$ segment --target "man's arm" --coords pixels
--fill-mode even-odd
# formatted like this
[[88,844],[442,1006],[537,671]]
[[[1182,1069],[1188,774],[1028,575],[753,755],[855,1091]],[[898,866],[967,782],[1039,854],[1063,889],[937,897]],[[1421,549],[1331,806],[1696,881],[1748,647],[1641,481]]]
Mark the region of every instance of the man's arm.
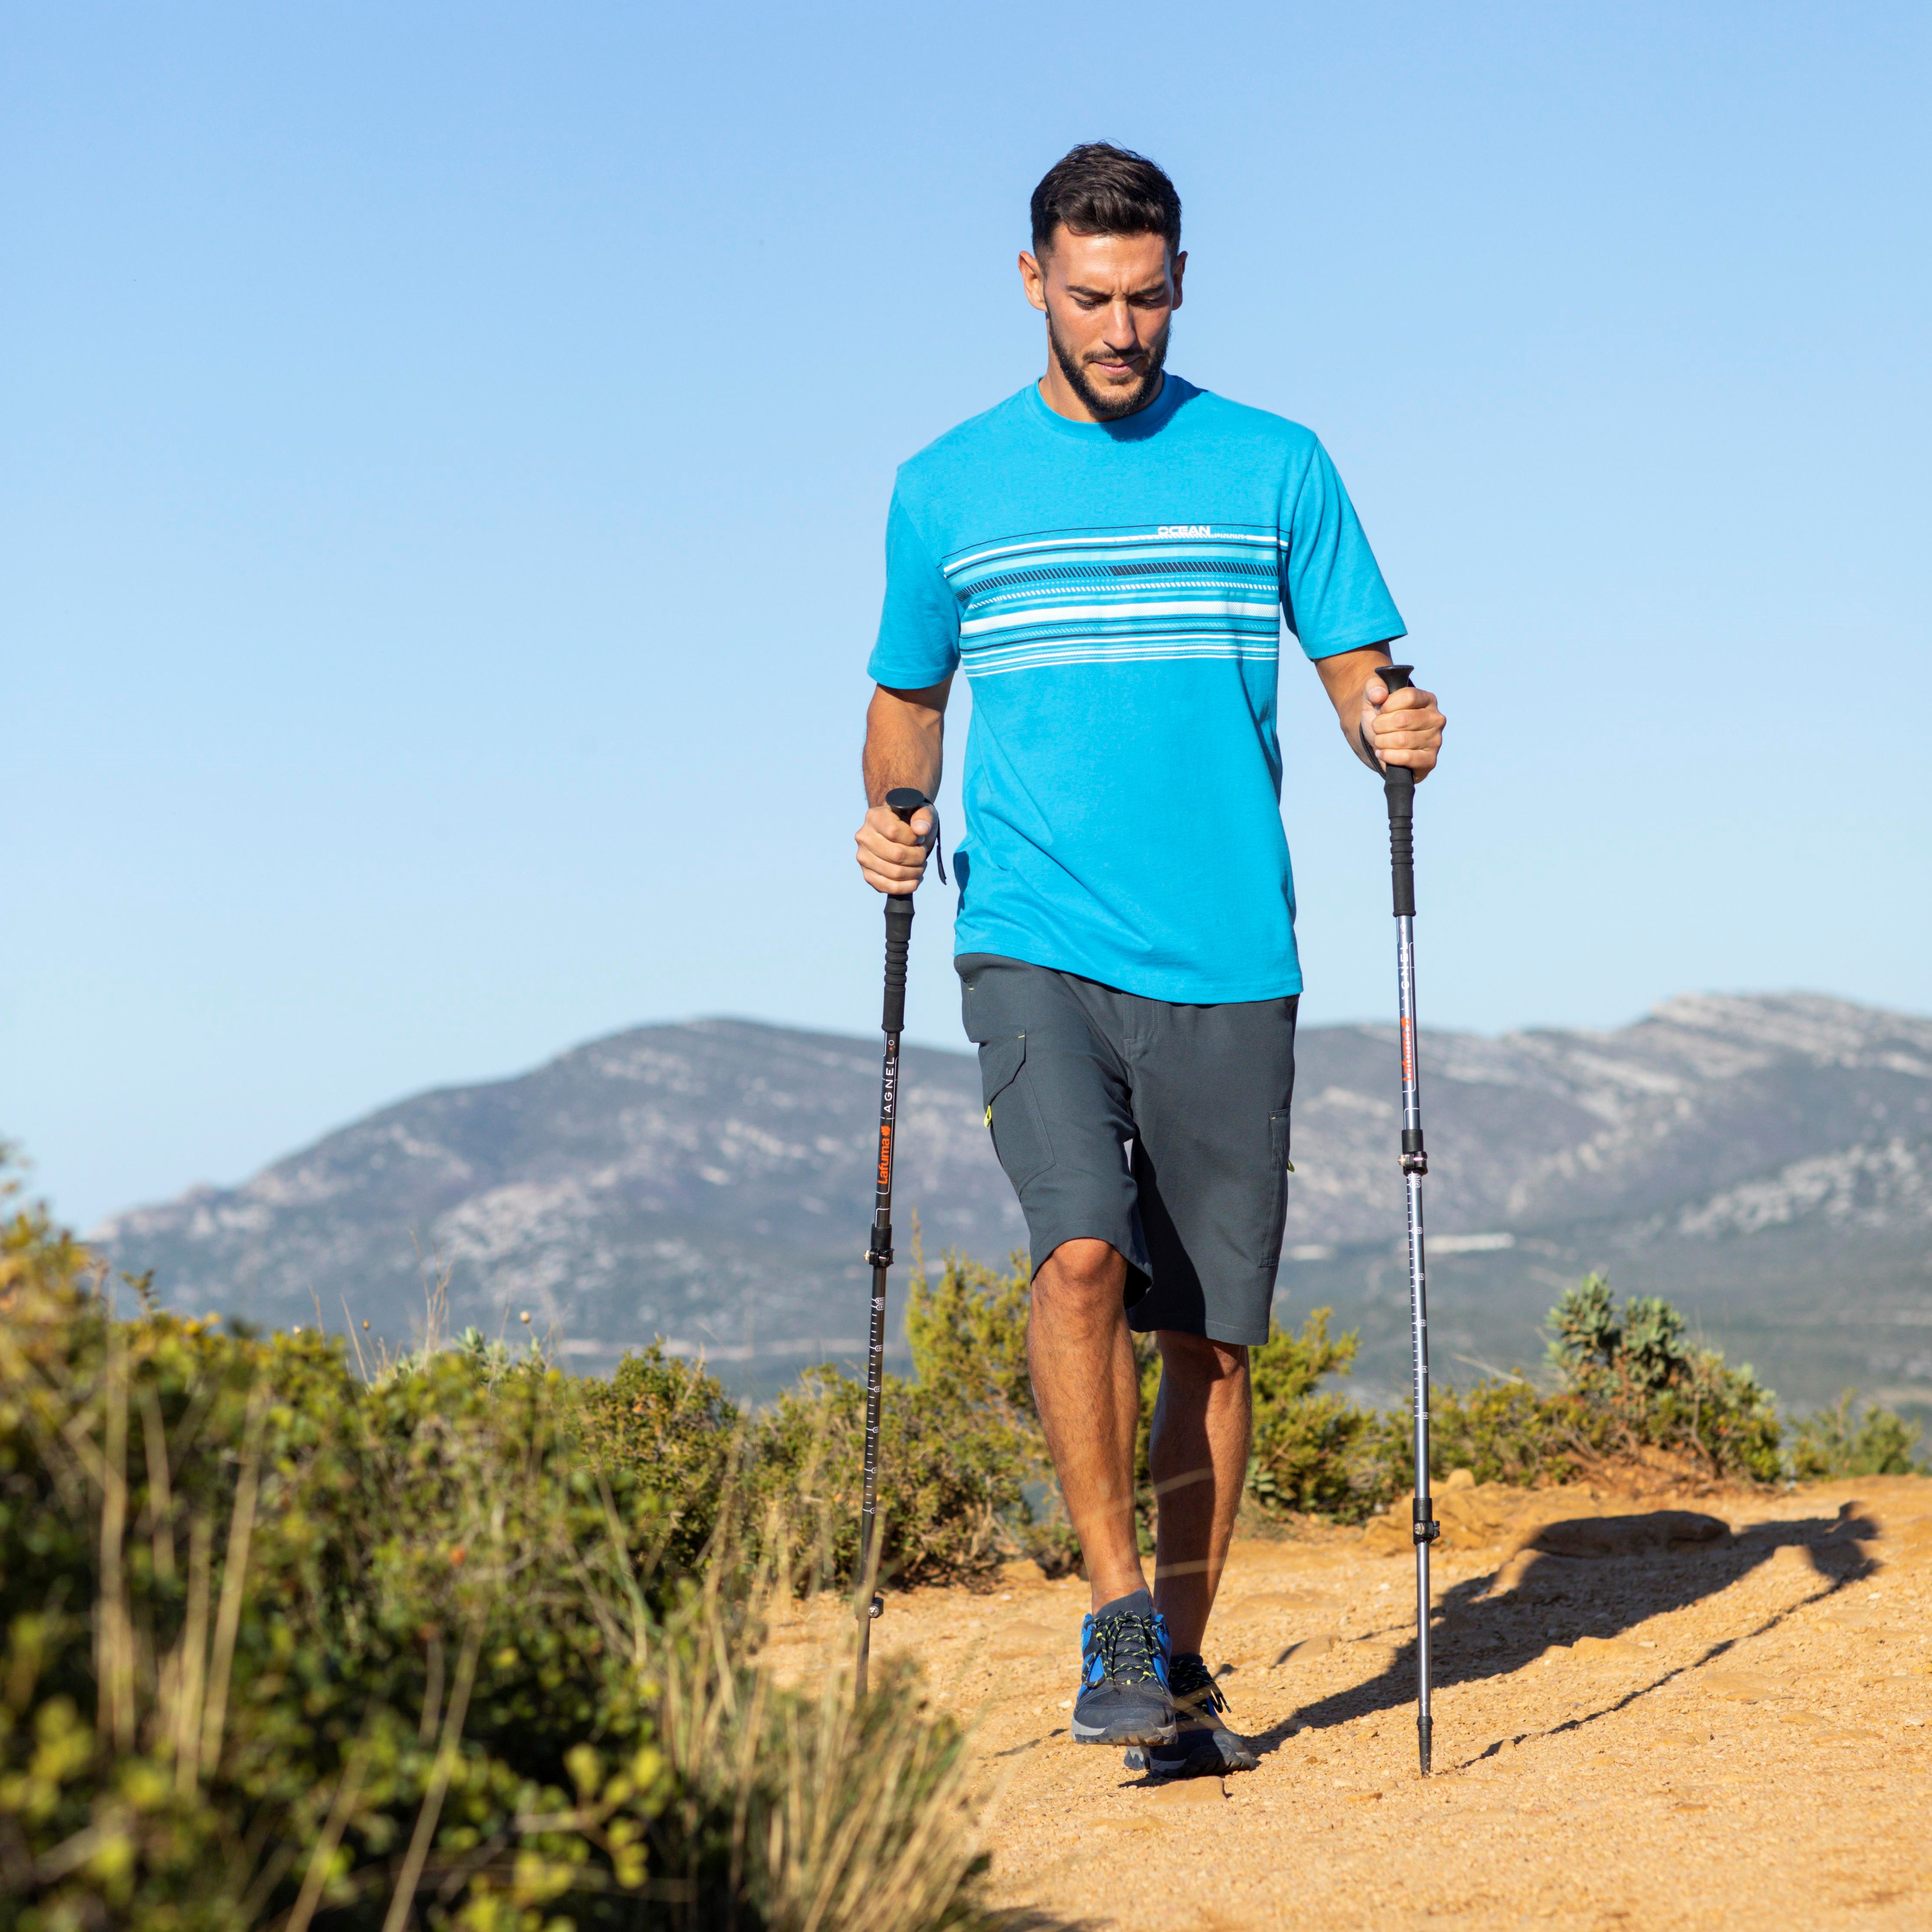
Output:
[[883,801],[887,791],[900,788],[915,788],[931,799],[937,796],[943,769],[944,719],[951,676],[934,686],[920,690],[893,690],[877,686],[868,707],[862,770],[868,809],[856,835],[857,860],[862,874],[876,891],[897,896],[912,892],[920,881],[936,824],[930,808],[916,812],[910,824],[902,822]]
[[1377,674],[1381,666],[1393,662],[1384,644],[1377,644],[1316,659],[1315,667],[1335,708],[1343,734],[1354,754],[1374,771],[1390,764],[1411,767],[1420,782],[1438,762],[1446,721],[1432,693],[1413,686],[1390,693]]

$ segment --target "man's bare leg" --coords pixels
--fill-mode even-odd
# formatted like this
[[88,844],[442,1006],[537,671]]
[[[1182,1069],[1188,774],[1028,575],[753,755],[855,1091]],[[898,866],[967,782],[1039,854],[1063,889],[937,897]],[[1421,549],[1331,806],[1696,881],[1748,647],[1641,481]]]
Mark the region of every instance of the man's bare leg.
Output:
[[1138,1409],[1138,1382],[1124,1302],[1126,1264],[1120,1252],[1102,1240],[1082,1238],[1061,1244],[1037,1271],[1032,1282],[1028,1357],[1035,1399],[1072,1526],[1079,1540],[1096,1609],[1146,1586],[1136,1544],[1133,1515],[1134,1454]]
[[1174,1330],[1156,1331],[1164,1365],[1150,1445],[1150,1465],[1157,1506],[1155,1600],[1168,1626],[1176,1654],[1199,1652],[1226,1558],[1249,1456],[1252,1407],[1247,1348]]

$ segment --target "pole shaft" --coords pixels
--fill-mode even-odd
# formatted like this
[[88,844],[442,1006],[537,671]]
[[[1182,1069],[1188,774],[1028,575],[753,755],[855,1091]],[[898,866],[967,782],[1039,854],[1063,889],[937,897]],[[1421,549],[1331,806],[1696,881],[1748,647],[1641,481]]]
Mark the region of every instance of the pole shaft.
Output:
[[[872,1271],[868,1336],[861,1522],[856,1612],[859,1625],[855,1676],[855,1695],[862,1700],[868,1690],[870,1624],[884,1607],[876,1590],[881,1551],[878,1520],[878,1494],[888,1273],[894,1259],[891,1216],[900,1068],[900,1046],[914,905],[911,894],[887,896],[884,907],[886,941],[881,1025],[884,1039],[873,1220],[866,1259]],[[909,788],[889,790],[884,802],[903,823],[910,824],[916,812],[929,804],[923,794]]]
[[892,1261],[891,1211],[899,1071],[900,1034],[895,1030],[885,1034],[872,1244],[867,1257],[872,1267],[863,1459],[861,1536],[856,1613],[859,1625],[856,1690],[862,1698],[867,1689],[870,1630],[878,1566],[877,1501],[888,1272]]
[[[1438,1532],[1430,1507],[1429,1388],[1426,1271],[1422,1182],[1428,1168],[1420,1104],[1414,938],[1415,904],[1413,845],[1414,773],[1391,765],[1383,773],[1390,829],[1393,908],[1396,922],[1398,1000],[1402,1107],[1400,1165],[1404,1176],[1412,1340],[1414,1479],[1411,1528],[1415,1548],[1418,1748],[1421,1774],[1430,1774],[1432,1755],[1430,1544]],[[1390,664],[1378,674],[1390,692],[1409,686],[1412,666]]]
[[1428,1340],[1421,1160],[1418,1158],[1421,1124],[1416,1045],[1416,1006],[1412,916],[1406,914],[1397,918],[1398,994],[1401,1054],[1406,1212],[1412,1322],[1414,1478],[1412,1519],[1415,1540],[1418,1744],[1423,1775],[1430,1774],[1431,1713],[1430,1540],[1435,1530],[1430,1506]]

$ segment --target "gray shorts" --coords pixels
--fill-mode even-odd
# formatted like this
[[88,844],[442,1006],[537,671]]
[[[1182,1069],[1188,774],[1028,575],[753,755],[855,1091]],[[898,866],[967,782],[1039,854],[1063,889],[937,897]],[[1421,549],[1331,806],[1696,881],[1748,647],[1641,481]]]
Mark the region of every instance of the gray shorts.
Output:
[[997,1154],[1025,1214],[1034,1271],[1063,1241],[1087,1237],[1109,1242],[1129,1262],[1126,1301],[1134,1329],[1177,1330],[1252,1346],[1267,1340],[1285,1215],[1297,998],[1195,1006],[1138,997],[1070,974],[986,953],[958,956],[966,1034],[978,1044],[987,1117]]

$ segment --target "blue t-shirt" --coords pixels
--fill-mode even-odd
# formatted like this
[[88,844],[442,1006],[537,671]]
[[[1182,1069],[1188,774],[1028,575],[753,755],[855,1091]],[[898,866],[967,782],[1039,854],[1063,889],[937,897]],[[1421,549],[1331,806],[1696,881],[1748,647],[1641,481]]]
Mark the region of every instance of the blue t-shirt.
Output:
[[1312,660],[1401,636],[1404,629],[1338,475],[1316,436],[1300,425],[1198,389],[1169,373],[1154,404],[1114,423],[1076,423],[1052,412],[1034,385],[941,437],[900,468],[888,520],[885,607],[868,674],[888,688],[925,688],[964,667],[973,698],[963,781],[966,834],[957,851],[957,952],[999,953],[1169,1002],[1209,1004],[1277,998],[1300,991],[1292,867],[1279,810],[1282,764],[1274,722],[1282,616]]

